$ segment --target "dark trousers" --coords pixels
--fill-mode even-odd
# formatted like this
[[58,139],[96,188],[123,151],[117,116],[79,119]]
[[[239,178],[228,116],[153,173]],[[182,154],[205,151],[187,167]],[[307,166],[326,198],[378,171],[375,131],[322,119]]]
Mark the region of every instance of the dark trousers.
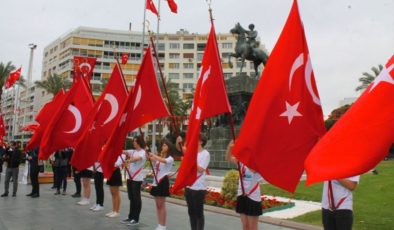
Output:
[[78,173],[74,172],[76,171],[74,168],[73,177],[76,188],[76,192],[77,194],[81,194],[81,177],[79,171]]
[[99,172],[96,171],[94,174],[94,180],[96,195],[96,204],[103,206],[104,198],[104,191],[103,186],[104,178],[103,173]]
[[38,179],[39,171],[39,166],[37,165],[31,165],[30,168],[30,178],[32,186],[32,194],[36,194],[39,195],[39,183]]
[[353,219],[353,214],[352,210],[341,210],[331,211],[326,209],[322,209],[322,219],[323,225],[325,230],[350,230],[352,229]]
[[141,193],[141,189],[142,181],[139,181],[127,180],[127,187],[128,197],[130,201],[130,208],[128,218],[137,221],[135,222],[139,222],[139,219],[142,206]]
[[53,179],[53,186],[51,187],[56,188],[57,184],[56,179],[57,181],[57,168],[59,167],[57,167],[53,165],[52,164]]
[[56,188],[59,192],[63,183],[63,191],[66,191],[67,187],[67,166],[59,166],[61,167],[56,167],[56,177],[57,175],[56,182]]
[[9,192],[9,183],[12,176],[13,182],[13,194],[16,194],[18,186],[18,180],[19,168],[8,168],[6,169],[5,182],[5,192],[3,193],[8,194]]
[[205,190],[194,190],[187,188],[185,190],[185,196],[188,208],[188,211],[191,227],[192,230],[203,230],[205,221],[204,218],[204,208],[203,210],[205,196],[206,192]]

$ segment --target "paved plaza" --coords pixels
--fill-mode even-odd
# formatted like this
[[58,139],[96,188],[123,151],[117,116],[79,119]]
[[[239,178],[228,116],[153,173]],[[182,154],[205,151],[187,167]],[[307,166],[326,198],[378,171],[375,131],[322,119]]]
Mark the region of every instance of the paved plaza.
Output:
[[[127,216],[129,206],[126,192],[121,192],[122,203],[121,204],[121,217],[112,219],[105,217],[105,213],[111,211],[111,197],[109,191],[109,187],[105,185],[105,200],[104,202],[105,210],[100,212],[93,212],[89,210],[90,206],[80,206],[75,203],[80,199],[70,197],[75,191],[75,187],[73,181],[68,182],[67,196],[59,195],[55,196],[50,184],[44,184],[40,185],[40,198],[35,199],[24,196],[31,191],[31,186],[19,184],[17,197],[10,197],[0,198],[0,230],[54,230],[73,229],[77,230],[90,229],[154,229],[157,225],[154,200],[148,197],[144,197],[142,202],[143,204],[140,221],[140,225],[136,227],[131,227],[121,224],[119,221]],[[239,218],[235,216],[226,215],[214,212],[205,211],[205,219],[206,217],[205,229],[209,230],[230,229],[236,230],[241,229],[241,224]],[[167,203],[168,218],[167,229],[172,230],[183,230],[190,229],[186,206]],[[270,230],[280,230],[291,229],[278,226],[260,223],[259,229]],[[1,178],[0,193],[4,193],[4,173]],[[92,183],[92,196],[91,201],[95,201],[94,187]],[[9,188],[12,189],[11,183]]]

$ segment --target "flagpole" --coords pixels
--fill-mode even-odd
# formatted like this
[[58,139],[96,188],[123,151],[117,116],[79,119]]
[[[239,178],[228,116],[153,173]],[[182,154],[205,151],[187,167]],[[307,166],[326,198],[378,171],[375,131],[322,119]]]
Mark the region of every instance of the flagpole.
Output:
[[[237,168],[239,175],[240,182],[241,186],[242,194],[243,195],[247,194],[245,192],[243,180],[243,175],[241,171],[240,163],[237,159]],[[229,114],[230,122],[230,127],[232,134],[234,144],[235,142],[236,137],[235,134],[234,122],[233,118],[232,113],[227,113]],[[214,24],[213,19],[214,21],[213,17],[211,5],[211,1],[208,2],[208,0],[207,1],[209,14],[210,18],[211,25],[213,26]],[[215,40],[216,38],[216,33],[215,35]],[[216,51],[219,53],[219,50]]]
[[142,45],[141,52],[141,61],[144,53],[144,49],[145,35],[145,30],[146,14],[147,0],[145,0],[144,8],[143,21],[142,39],[142,43],[141,47]]
[[[152,151],[155,152],[156,152],[156,121],[153,121],[152,124]],[[156,41],[158,45],[159,42],[159,37],[160,19],[160,5],[161,1],[159,0],[158,1],[158,8],[157,25],[157,32],[156,37],[157,37]],[[157,64],[158,65],[159,65],[158,61]]]
[[[149,155],[146,151],[147,158],[150,164],[150,166],[152,170],[153,175],[157,185],[158,185],[158,183],[157,176],[152,163],[151,158],[150,160]],[[145,143],[144,135],[141,128],[139,128],[139,131],[142,138],[142,140],[145,146],[146,146],[146,141]]]
[[[154,55],[156,60],[160,75],[162,83],[166,97],[167,101],[167,104],[169,108],[173,125],[177,136],[179,136],[179,128],[176,121],[174,111],[170,101],[167,88],[162,70],[160,64],[158,56],[158,50],[156,50],[156,47],[153,40],[153,37],[150,37],[151,42],[153,50],[155,55]],[[179,143],[181,152],[183,156],[183,150],[181,144],[182,143]]]

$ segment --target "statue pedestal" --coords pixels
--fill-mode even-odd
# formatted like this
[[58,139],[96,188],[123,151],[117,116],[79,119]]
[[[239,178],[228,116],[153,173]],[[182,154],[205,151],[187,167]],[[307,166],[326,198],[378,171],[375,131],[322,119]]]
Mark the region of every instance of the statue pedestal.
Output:
[[[241,125],[243,121],[252,96],[258,82],[258,80],[251,78],[245,74],[246,75],[238,75],[227,80],[226,81],[226,86],[229,99],[232,109],[236,135],[238,135]],[[208,167],[215,168],[226,169],[235,168],[235,166],[226,161],[225,157],[227,145],[232,139],[232,134],[229,123],[228,117],[223,115],[218,118],[218,121],[215,127],[211,128],[209,135],[210,139],[205,147],[210,152],[211,156],[210,166]]]

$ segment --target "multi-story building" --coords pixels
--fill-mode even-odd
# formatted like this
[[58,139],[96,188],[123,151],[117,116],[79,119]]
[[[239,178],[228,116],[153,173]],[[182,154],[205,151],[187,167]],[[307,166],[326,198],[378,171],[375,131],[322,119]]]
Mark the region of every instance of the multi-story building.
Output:
[[31,131],[23,131],[22,127],[27,126],[25,125],[36,123],[34,119],[36,115],[45,103],[51,99],[51,95],[48,95],[43,89],[39,89],[33,84],[29,84],[25,87],[16,86],[8,90],[3,93],[2,100],[2,111],[3,117],[6,128],[6,140],[9,141],[11,140],[20,141],[24,144],[28,142],[31,136]]
[[[128,30],[128,31],[80,27],[71,31],[60,37],[44,48],[44,52],[42,74],[42,79],[46,79],[50,74],[54,73],[71,79],[73,75],[73,56],[83,56],[96,57],[97,61],[91,82],[94,96],[98,96],[101,90],[101,84],[109,78],[112,70],[116,62],[115,58],[120,57],[124,53],[129,53],[129,58],[128,63],[122,67],[128,86],[134,80],[140,67],[142,50],[142,32]],[[175,33],[165,33],[154,36],[155,40],[158,36],[157,50],[161,68],[165,77],[178,86],[182,98],[184,99],[193,97],[192,93],[198,78],[198,74],[207,40],[209,34],[190,33],[183,29]],[[239,70],[240,62],[235,63],[237,68],[230,68],[227,62],[229,56],[235,49],[236,39],[231,33],[217,34],[219,52],[222,59],[223,72],[226,79],[236,75]],[[249,75],[253,76],[255,75],[252,63],[247,62],[243,70]],[[149,42],[149,35],[144,38],[144,47],[147,47]],[[145,129],[150,135],[152,131],[151,125]],[[157,132],[163,132],[162,127],[158,125]]]

